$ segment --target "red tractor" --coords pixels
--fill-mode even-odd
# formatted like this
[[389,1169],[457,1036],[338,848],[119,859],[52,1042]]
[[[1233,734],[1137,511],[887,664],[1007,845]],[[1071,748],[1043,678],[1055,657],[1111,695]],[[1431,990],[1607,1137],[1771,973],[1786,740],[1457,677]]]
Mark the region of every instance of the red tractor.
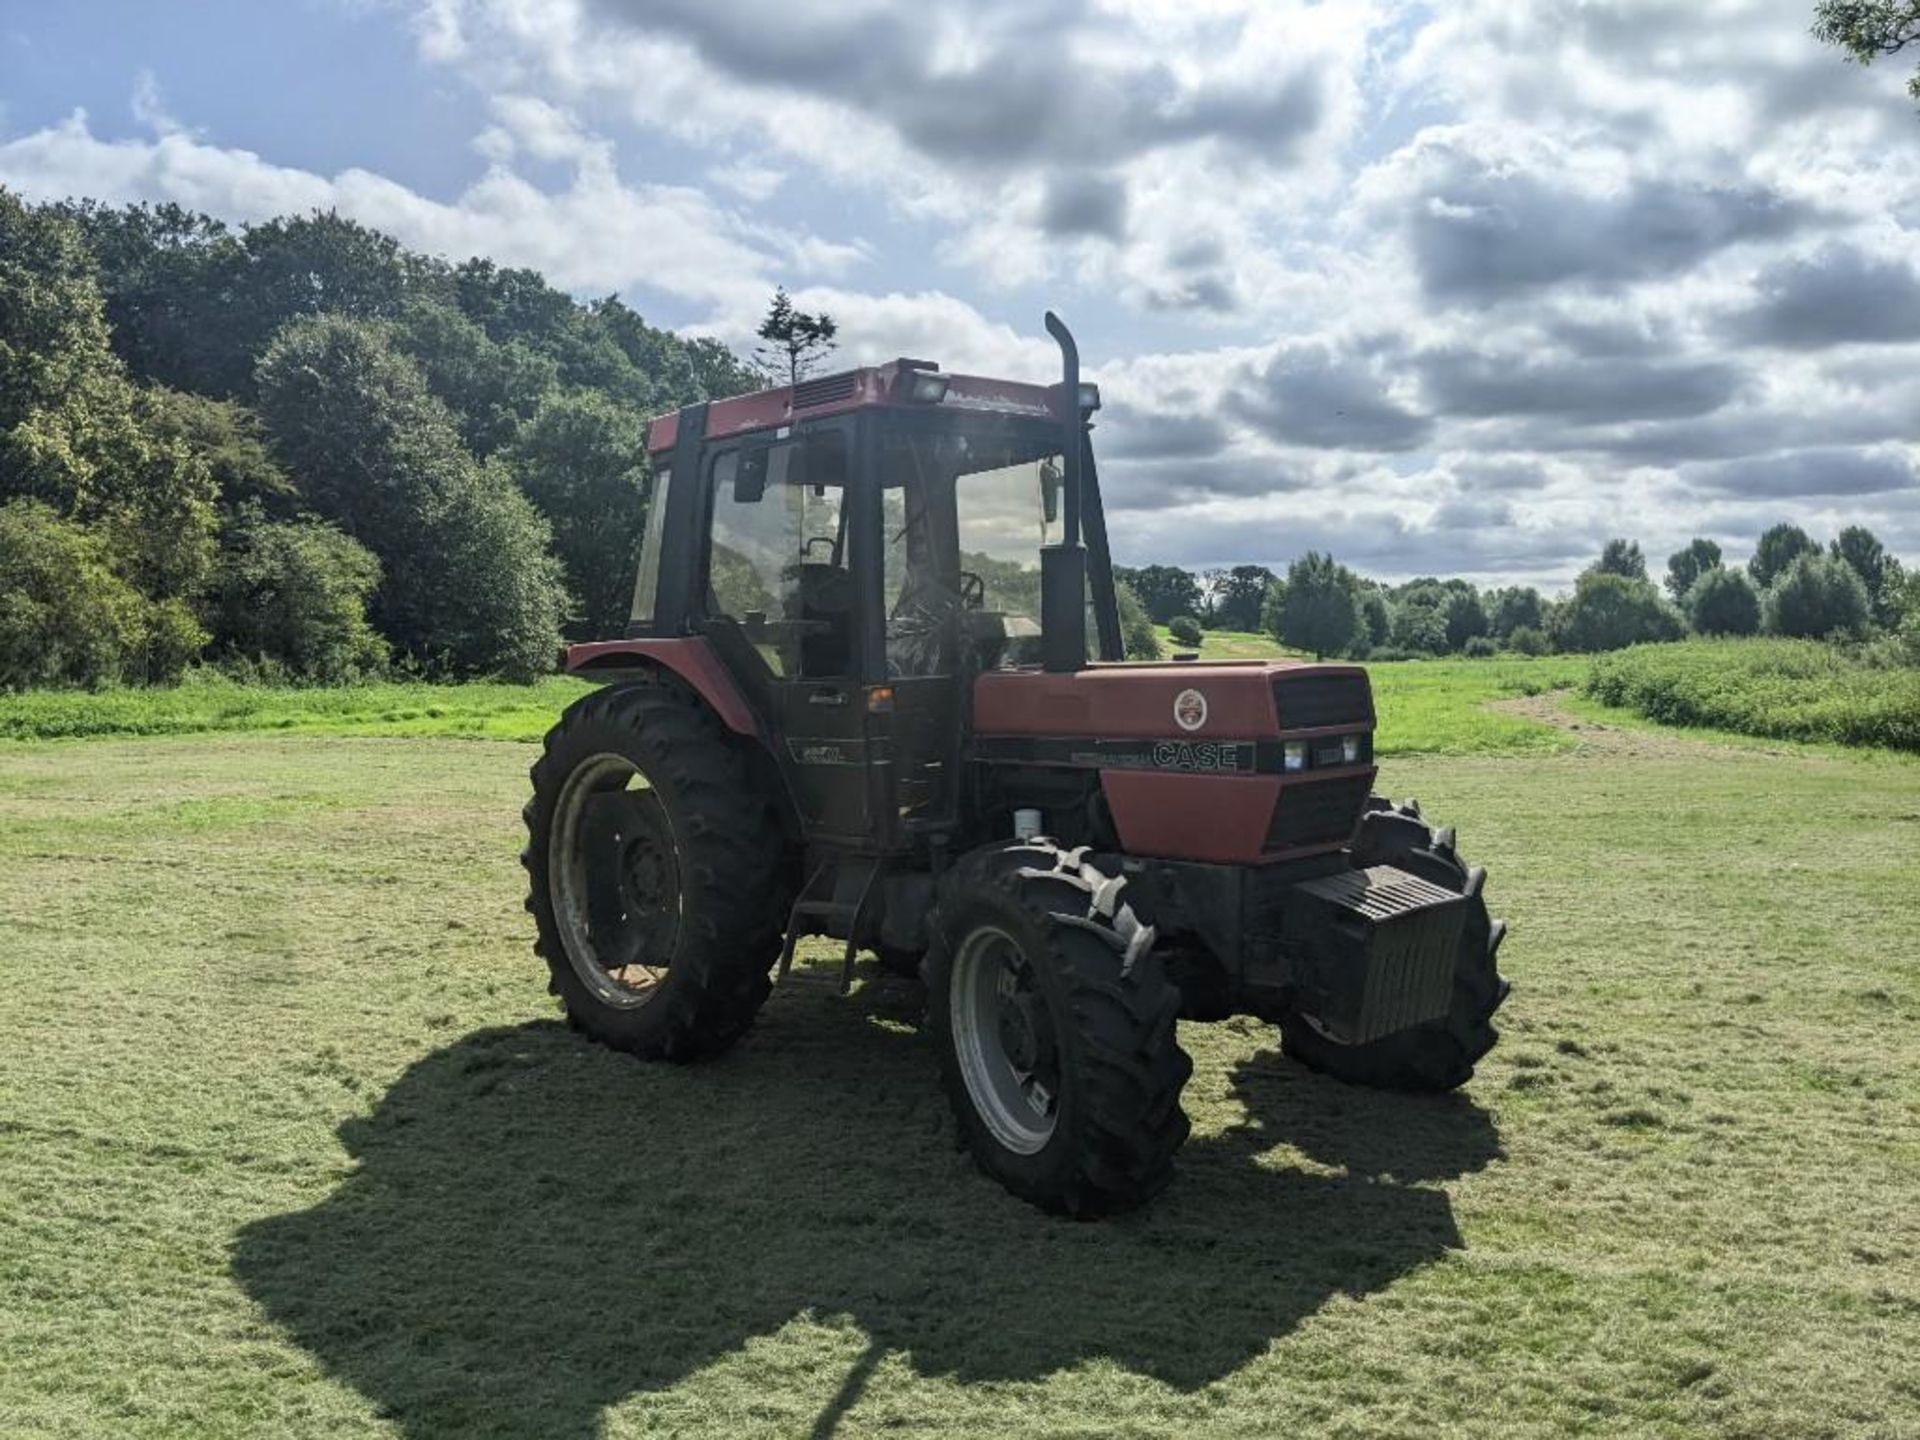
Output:
[[1457,858],[1451,833],[1372,793],[1375,720],[1367,672],[1351,665],[1274,661],[1125,663],[1091,430],[1099,402],[1065,326],[1049,315],[1064,375],[1046,386],[954,374],[908,359],[686,408],[650,424],[654,483],[627,637],[572,647],[567,669],[603,686],[571,706],[546,738],[525,815],[536,943],[572,1025],[604,1044],[650,1059],[689,1061],[722,1051],[747,1029],[804,935],[843,939],[848,977],[857,951],[923,978],[943,1081],[977,1162],[1012,1191],[1051,1210],[1092,1215],[1133,1206],[1163,1187],[1189,1127],[1179,1097],[1190,1070],[1175,1023],[1249,1013],[1277,1022],[1288,1055],[1344,1081],[1412,1091],[1458,1087],[1497,1038],[1490,1019],[1508,991],[1494,961],[1505,927],[1488,919],[1482,872]]

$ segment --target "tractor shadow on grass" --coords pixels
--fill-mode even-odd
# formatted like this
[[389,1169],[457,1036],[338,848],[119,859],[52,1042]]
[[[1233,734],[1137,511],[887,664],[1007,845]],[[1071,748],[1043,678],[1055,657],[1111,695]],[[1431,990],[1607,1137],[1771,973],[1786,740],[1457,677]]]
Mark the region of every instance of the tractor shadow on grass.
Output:
[[[779,1377],[756,1386],[756,1413],[792,1407],[797,1430],[829,1435],[882,1355],[900,1352],[918,1373],[975,1381],[1031,1380],[1098,1358],[1188,1390],[1229,1375],[1335,1296],[1369,1294],[1461,1244],[1445,1193],[1424,1183],[1479,1168],[1501,1154],[1491,1117],[1465,1099],[1377,1096],[1319,1079],[1267,1052],[1237,1066],[1231,1081],[1246,1120],[1186,1146],[1178,1179],[1146,1212],[1094,1225],[1049,1218],[1006,1196],[958,1153],[911,988],[881,979],[843,1001],[824,972],[801,970],[768,1006],[757,1029],[727,1058],[694,1068],[636,1065],[547,1022],[476,1032],[412,1065],[368,1118],[341,1128],[358,1168],[318,1206],[252,1224],[235,1241],[233,1270],[273,1321],[412,1436],[592,1437],[605,1407],[670,1385],[803,1317],[856,1325],[869,1342],[850,1374],[839,1351],[779,1352]],[[1286,1143],[1338,1173],[1263,1154]]]

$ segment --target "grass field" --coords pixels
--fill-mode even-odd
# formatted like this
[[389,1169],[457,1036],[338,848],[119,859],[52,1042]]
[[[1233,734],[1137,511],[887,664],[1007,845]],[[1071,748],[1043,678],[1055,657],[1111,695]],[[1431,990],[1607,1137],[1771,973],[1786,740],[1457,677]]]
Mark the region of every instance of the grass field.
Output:
[[[1455,824],[1513,930],[1504,1041],[1462,1096],[1425,1100],[1366,1094],[1300,1072],[1255,1022],[1186,1027],[1195,1129],[1175,1185],[1146,1213],[1090,1227],[1049,1220],[1001,1194],[955,1151],[911,985],[871,976],[844,1000],[824,955],[797,970],[735,1053],[694,1070],[641,1066],[579,1042],[554,1021],[529,945],[516,857],[527,745],[418,736],[239,734],[5,746],[0,771],[0,1434],[11,1436],[976,1436],[1511,1435],[1906,1436],[1920,1433],[1920,1035],[1920,765],[1895,759],[1725,748],[1634,730],[1557,731],[1502,713],[1553,745],[1517,750],[1502,733],[1402,736],[1407,749],[1468,749],[1389,760],[1384,786]],[[1459,711],[1435,665],[1384,704],[1406,726]]]
[[1206,660],[1261,659],[1294,653],[1283,650],[1271,635],[1260,632],[1243,632],[1223,630],[1204,631],[1202,642],[1198,647],[1187,646],[1173,639],[1165,625],[1156,625],[1155,629],[1165,655],[1191,651]]
[[[556,676],[536,685],[391,683],[332,689],[297,689],[241,685],[210,675],[170,689],[125,689],[101,693],[46,691],[0,696],[0,741],[270,731],[305,735],[414,736],[538,740],[562,708],[589,688],[581,681]],[[1574,685],[1587,673],[1584,661],[1571,657],[1403,663],[1371,667],[1381,722],[1380,754],[1558,749],[1567,742],[1554,730],[1484,708],[1486,700]]]

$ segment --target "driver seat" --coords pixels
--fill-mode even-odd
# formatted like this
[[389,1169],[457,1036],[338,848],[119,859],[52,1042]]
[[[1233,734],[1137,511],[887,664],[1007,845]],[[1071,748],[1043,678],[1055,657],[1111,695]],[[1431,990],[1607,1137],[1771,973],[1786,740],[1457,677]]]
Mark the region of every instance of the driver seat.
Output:
[[804,562],[797,566],[795,594],[796,618],[806,623],[799,642],[801,675],[811,678],[834,678],[848,676],[852,671],[853,628],[852,623],[853,584],[848,568],[830,563]]

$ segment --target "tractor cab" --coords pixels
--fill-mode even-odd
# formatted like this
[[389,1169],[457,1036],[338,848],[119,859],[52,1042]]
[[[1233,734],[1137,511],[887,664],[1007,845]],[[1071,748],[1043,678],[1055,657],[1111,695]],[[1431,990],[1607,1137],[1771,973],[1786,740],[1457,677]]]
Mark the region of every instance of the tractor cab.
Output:
[[[648,434],[656,488],[642,542],[628,642],[703,640],[763,735],[771,737],[800,824],[813,842],[887,851],[940,842],[959,825],[958,783],[973,680],[983,673],[1033,668],[1069,672],[1121,657],[1117,612],[1089,432],[1098,391],[1080,383],[1070,335],[1049,316],[1069,361],[1062,383],[1043,387],[948,373],[910,358],[688,408],[653,421]],[[631,646],[579,646],[572,668],[601,669],[631,652]]]

